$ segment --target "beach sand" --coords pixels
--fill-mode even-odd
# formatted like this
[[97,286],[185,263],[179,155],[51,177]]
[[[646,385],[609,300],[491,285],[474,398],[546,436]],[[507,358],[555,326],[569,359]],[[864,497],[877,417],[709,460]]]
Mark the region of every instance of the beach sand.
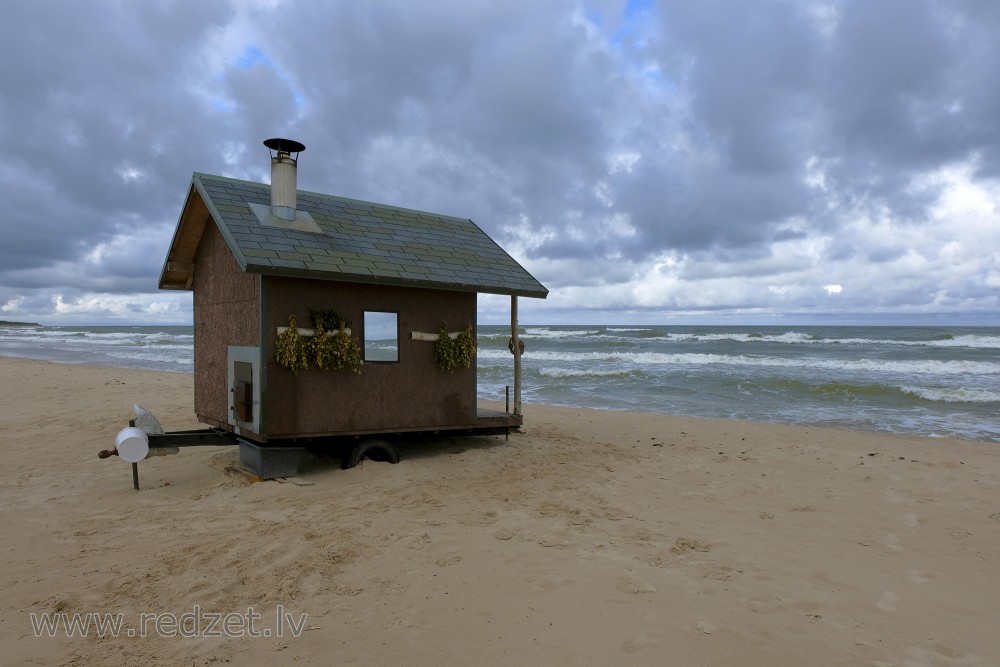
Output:
[[[876,665],[1000,665],[1000,445],[662,415],[525,406],[525,432],[505,438],[468,438],[401,447],[401,464],[370,462],[344,472],[336,460],[312,459],[294,482],[256,481],[240,469],[236,448],[192,448],[139,463],[141,491],[133,491],[130,466],[119,459],[98,460],[140,402],[172,430],[200,427],[192,412],[192,376],[0,358],[0,418],[4,472],[0,494],[3,566],[0,570],[0,646],[4,664],[255,664]],[[31,620],[80,613],[123,614],[122,636],[35,636]],[[234,636],[206,625],[226,614]]]

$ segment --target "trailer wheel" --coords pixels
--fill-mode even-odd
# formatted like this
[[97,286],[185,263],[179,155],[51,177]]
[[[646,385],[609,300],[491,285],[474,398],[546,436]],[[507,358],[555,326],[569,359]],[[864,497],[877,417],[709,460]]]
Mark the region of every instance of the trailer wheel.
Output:
[[378,461],[386,461],[390,463],[395,464],[399,462],[399,457],[394,447],[388,441],[380,439],[369,439],[362,441],[352,449],[349,455],[342,459],[342,465],[343,469],[349,469],[357,466],[362,460],[367,459]]

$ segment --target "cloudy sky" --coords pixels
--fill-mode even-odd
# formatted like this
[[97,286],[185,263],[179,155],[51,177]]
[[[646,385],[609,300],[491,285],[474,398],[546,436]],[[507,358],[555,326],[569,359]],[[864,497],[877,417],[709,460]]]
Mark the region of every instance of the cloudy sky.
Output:
[[[4,0],[0,52],[0,136],[4,151],[0,173],[0,319],[74,323],[191,323],[191,295],[156,290],[163,259],[194,170],[257,181],[269,181],[268,136],[301,140],[299,188],[472,218],[551,290],[548,300],[522,299],[522,323],[859,323],[1000,324],[1000,5],[996,0],[548,0],[196,1]],[[480,296],[481,323],[505,320],[509,300]]]

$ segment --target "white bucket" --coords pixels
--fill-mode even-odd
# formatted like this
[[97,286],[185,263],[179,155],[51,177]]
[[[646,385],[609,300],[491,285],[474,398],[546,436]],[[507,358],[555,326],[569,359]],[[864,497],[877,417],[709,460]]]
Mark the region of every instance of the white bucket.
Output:
[[148,437],[146,433],[141,429],[137,427],[126,427],[120,431],[116,437],[115,444],[119,457],[130,463],[136,463],[146,458],[149,452]]

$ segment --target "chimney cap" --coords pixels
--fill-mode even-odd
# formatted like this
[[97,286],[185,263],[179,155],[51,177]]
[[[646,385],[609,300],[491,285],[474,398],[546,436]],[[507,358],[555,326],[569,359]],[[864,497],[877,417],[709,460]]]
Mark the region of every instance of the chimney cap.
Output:
[[271,138],[262,143],[267,147],[281,153],[299,153],[305,150],[305,146],[303,144],[293,140],[280,138]]

